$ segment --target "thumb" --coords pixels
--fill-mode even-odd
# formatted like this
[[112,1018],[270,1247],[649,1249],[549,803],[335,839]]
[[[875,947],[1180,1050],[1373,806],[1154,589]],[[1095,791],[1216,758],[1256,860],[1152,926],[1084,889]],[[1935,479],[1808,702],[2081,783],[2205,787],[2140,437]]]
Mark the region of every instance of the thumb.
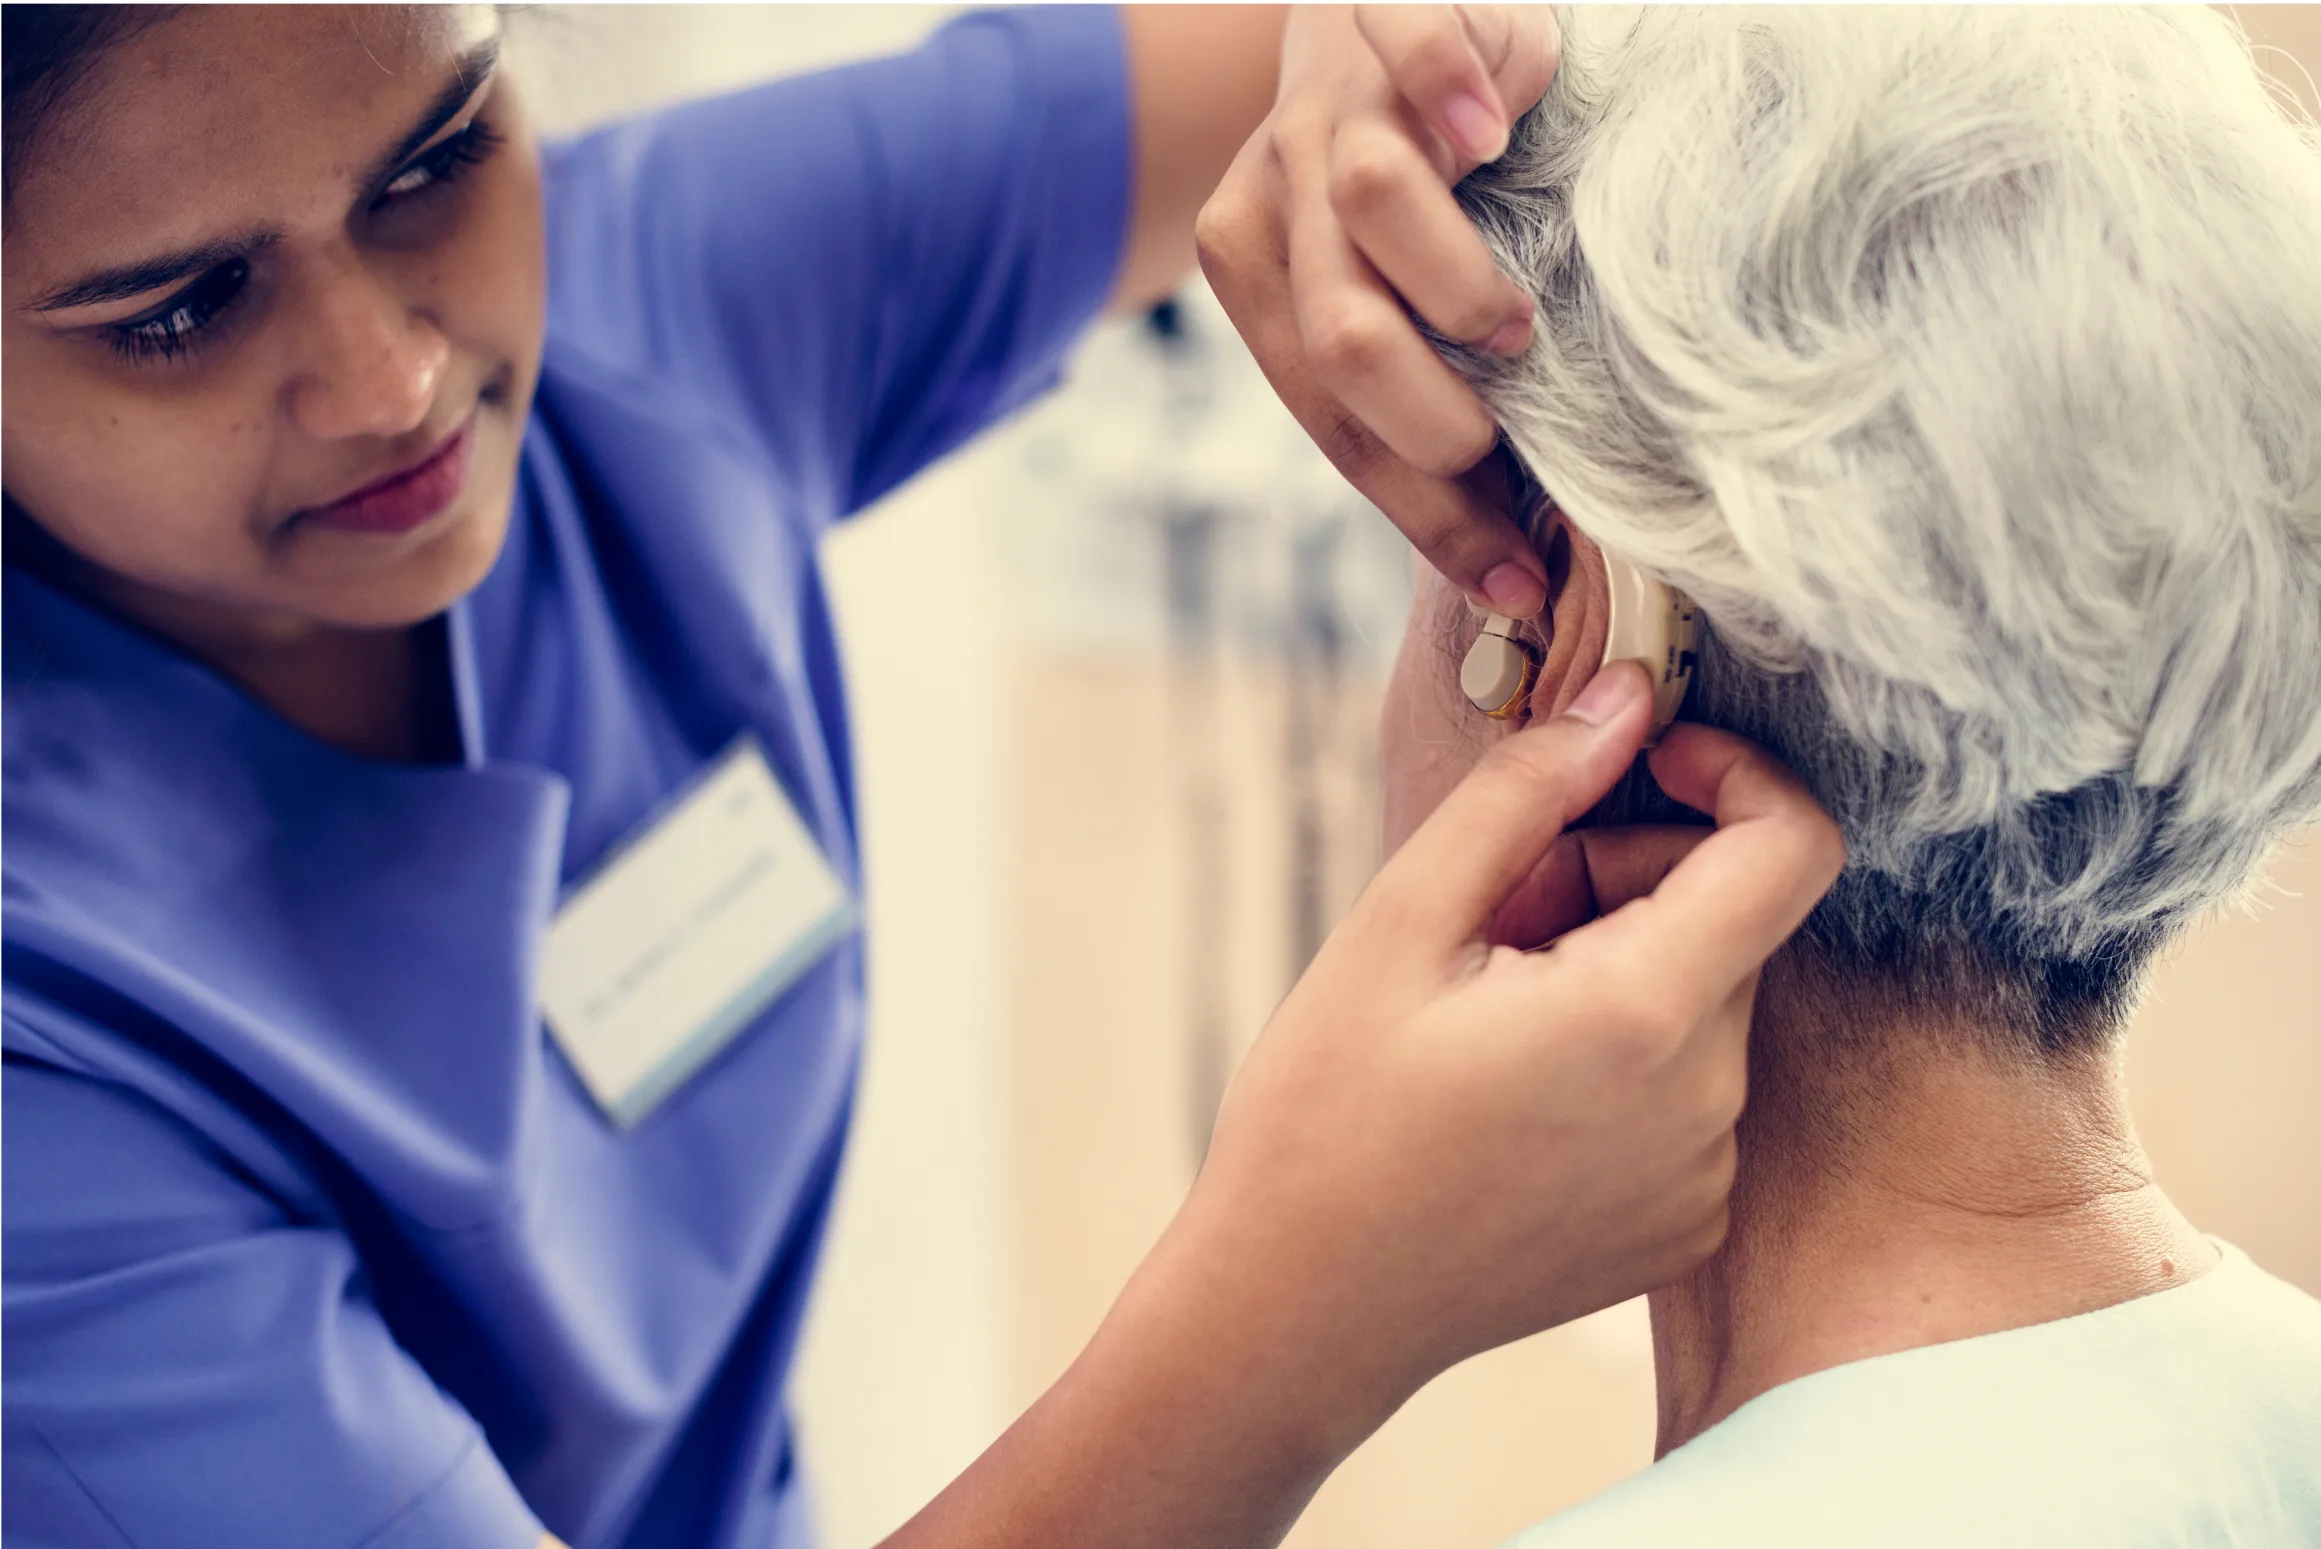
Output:
[[1563,934],[1654,890],[1675,866],[1713,831],[1704,825],[1635,825],[1584,828],[1567,832],[1552,843],[1542,860],[1500,905],[1492,925],[1490,942],[1528,951],[1542,947]]
[[1538,866],[1567,825],[1599,801],[1635,759],[1649,723],[1651,698],[1647,676],[1637,663],[1622,661],[1606,666],[1565,713],[1507,739],[1491,750],[1391,857],[1348,917],[1360,937],[1383,951],[1416,951],[1432,970],[1450,967],[1473,944],[1487,939],[1500,905]]
[[1553,78],[1560,60],[1560,35],[1552,9],[1544,6],[1466,5],[1455,7],[1481,61],[1510,117],[1520,117],[1540,101]]
[[1352,8],[1356,26],[1382,66],[1397,93],[1459,156],[1456,176],[1503,153],[1512,121],[1538,102],[1554,74],[1561,43],[1552,11],[1544,7],[1484,6],[1359,5]]

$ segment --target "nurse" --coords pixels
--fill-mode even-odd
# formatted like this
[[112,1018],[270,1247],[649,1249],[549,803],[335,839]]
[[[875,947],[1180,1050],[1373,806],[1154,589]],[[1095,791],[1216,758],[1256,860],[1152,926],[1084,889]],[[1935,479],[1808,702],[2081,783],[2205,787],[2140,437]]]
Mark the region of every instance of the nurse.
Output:
[[[20,1545],[805,1546],[812,1536],[781,1397],[842,1151],[862,1017],[857,855],[842,688],[813,546],[820,533],[1040,391],[1093,316],[1165,293],[1191,253],[1194,210],[1263,115],[1402,138],[1416,221],[1445,219],[1446,143],[1488,154],[1552,67],[1552,33],[1493,14],[1296,19],[1249,11],[1047,11],[963,18],[914,55],[690,105],[540,150],[496,61],[495,14],[479,9],[8,8],[5,45],[5,1537]],[[1754,973],[1836,873],[1835,832],[1776,765],[1730,738],[1693,737],[1655,773],[1715,829],[1559,837],[1635,757],[1648,707],[1641,673],[1616,668],[1556,721],[1508,740],[1394,857],[1258,1042],[1189,1200],[1075,1367],[896,1544],[1126,1545],[1270,1543],[1333,1465],[1424,1381],[1461,1358],[1659,1284],[1699,1262],[1721,1234]],[[1407,261],[1349,235],[1326,161],[1283,165],[1263,220],[1334,256],[1323,273],[1284,250],[1292,303],[1326,319]],[[1538,562],[1474,513],[1413,528],[1459,584],[1516,612],[1538,605]],[[1524,337],[1495,274],[1470,274],[1420,312],[1509,349]],[[1518,892],[1575,927],[1541,955],[1492,945],[1494,915]]]

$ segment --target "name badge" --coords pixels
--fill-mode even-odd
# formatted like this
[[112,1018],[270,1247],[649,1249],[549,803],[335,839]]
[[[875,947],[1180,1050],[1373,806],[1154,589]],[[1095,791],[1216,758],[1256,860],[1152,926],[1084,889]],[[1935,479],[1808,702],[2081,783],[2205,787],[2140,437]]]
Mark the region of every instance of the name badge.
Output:
[[547,932],[540,977],[542,1015],[571,1063],[604,1112],[623,1128],[638,1122],[765,1009],[852,927],[855,908],[845,888],[774,778],[755,742],[744,737],[568,895]]

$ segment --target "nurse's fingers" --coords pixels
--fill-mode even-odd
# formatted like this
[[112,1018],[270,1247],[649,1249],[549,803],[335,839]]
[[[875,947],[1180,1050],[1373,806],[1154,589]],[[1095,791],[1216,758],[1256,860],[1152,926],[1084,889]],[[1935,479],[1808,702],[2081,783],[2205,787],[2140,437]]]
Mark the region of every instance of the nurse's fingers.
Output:
[[1495,353],[1516,354],[1530,343],[1533,311],[1529,298],[1499,270],[1446,183],[1402,126],[1378,116],[1354,120],[1342,127],[1331,149],[1331,203],[1349,241],[1389,287],[1438,333]]
[[1479,605],[1512,617],[1533,617],[1546,602],[1544,565],[1507,513],[1504,493],[1492,501],[1474,469],[1460,479],[1437,478],[1400,459],[1324,385],[1307,357],[1292,298],[1286,225],[1268,219],[1286,196],[1285,178],[1270,142],[1263,135],[1251,141],[1202,215],[1196,237],[1204,274],[1277,395],[1340,473],[1389,518],[1437,571]]
[[1366,5],[1354,7],[1356,24],[1398,92],[1430,127],[1458,150],[1469,166],[1495,160],[1504,150],[1512,121],[1537,103],[1553,76],[1561,45],[1552,12],[1547,7]]
[[1562,835],[1496,911],[1490,936],[1491,943],[1532,951],[1654,889],[1684,856],[1713,832],[1704,826],[1633,825],[1573,830]]
[[1668,796],[1713,815],[1717,829],[1688,851],[1652,891],[1563,937],[1541,963],[1560,958],[1568,969],[1603,972],[1609,980],[1651,983],[1656,995],[1677,998],[1666,1010],[1681,1024],[1694,1020],[1734,994],[1792,934],[1834,883],[1845,862],[1845,844],[1835,823],[1791,772],[1768,753],[1737,737],[1701,726],[1674,727],[1649,760],[1654,776]]
[[1512,118],[1457,8],[1421,5],[1358,5],[1352,9],[1356,25],[1398,91],[1430,128],[1470,166],[1493,160],[1504,151]]
[[1429,978],[1453,978],[1478,966],[1500,907],[1537,867],[1569,823],[1601,799],[1634,759],[1648,727],[1651,698],[1646,674],[1635,663],[1622,661],[1605,668],[1567,712],[1496,744],[1395,853],[1350,912],[1348,936],[1369,951],[1391,952]]
[[1327,179],[1308,179],[1302,190],[1292,187],[1289,275],[1300,341],[1321,385],[1377,436],[1392,454],[1421,471],[1447,479],[1482,461],[1497,444],[1497,428],[1479,398],[1415,329],[1396,296],[1349,239],[1337,216]]

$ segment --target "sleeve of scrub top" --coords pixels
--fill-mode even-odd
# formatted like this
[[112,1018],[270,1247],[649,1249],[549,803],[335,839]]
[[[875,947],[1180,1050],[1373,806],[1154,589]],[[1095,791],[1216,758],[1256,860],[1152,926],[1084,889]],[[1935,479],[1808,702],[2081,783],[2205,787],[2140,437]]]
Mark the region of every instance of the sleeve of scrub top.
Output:
[[533,1548],[542,1531],[467,1415],[400,1349],[371,1301],[349,1240],[326,1225],[295,1220],[212,1144],[147,1100],[103,1084],[13,1059],[6,1070],[4,1538],[11,1545],[233,1545],[237,1549]]
[[1113,10],[1070,5],[968,15],[948,24],[913,54],[769,84],[593,133],[547,152],[551,337],[708,399],[745,421],[787,476],[812,481],[822,519],[855,511],[1055,381],[1063,355],[1101,308],[1122,257],[1130,206],[1131,128],[1121,28]]

